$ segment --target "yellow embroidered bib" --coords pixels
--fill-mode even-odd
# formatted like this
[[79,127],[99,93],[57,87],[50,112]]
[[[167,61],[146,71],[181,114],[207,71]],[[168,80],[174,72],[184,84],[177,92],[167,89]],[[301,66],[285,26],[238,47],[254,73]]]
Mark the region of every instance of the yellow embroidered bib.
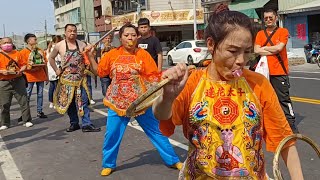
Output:
[[208,79],[204,74],[192,96],[192,100],[189,109],[189,126],[191,130],[189,133],[189,146],[188,157],[185,163],[184,176],[185,179],[265,179],[264,157],[262,150],[262,138],[263,132],[261,110],[260,103],[253,91],[243,77],[227,82],[218,82]]
[[[153,74],[146,76],[142,76],[143,61],[134,55],[129,55],[122,52],[123,55],[119,55],[116,59],[111,66],[111,74],[112,80],[110,85],[107,91],[106,96],[103,101],[105,105],[116,112],[120,116],[126,116],[126,111],[130,104],[134,101],[141,95],[146,92],[148,88],[153,86],[157,84],[160,80],[160,74]],[[145,113],[143,111],[141,114]]]

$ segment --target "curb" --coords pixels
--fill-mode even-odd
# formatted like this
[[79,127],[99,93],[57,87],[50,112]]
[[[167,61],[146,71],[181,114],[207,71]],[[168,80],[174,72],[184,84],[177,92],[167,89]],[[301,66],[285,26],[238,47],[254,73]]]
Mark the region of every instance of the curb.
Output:
[[295,66],[305,64],[306,62],[305,58],[301,57],[293,57],[295,58],[291,58],[287,59],[289,60],[289,66]]

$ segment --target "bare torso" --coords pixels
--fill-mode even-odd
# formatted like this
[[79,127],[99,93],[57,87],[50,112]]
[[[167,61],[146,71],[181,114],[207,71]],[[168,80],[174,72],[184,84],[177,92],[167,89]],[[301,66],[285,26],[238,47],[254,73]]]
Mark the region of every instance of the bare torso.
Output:
[[[63,58],[66,52],[66,40],[64,40],[60,42],[54,47],[58,50],[58,52],[62,58]],[[83,49],[87,46],[86,45],[84,42],[77,40],[76,40],[79,46],[80,53],[81,52],[85,50]],[[69,50],[73,50],[77,49],[76,43],[72,43],[68,42],[68,46]]]

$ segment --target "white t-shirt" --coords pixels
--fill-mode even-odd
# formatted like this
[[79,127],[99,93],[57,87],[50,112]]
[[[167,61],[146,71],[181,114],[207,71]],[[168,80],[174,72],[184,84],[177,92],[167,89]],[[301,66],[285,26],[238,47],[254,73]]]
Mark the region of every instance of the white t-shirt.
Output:
[[[47,57],[48,61],[47,65],[48,71],[48,75],[49,81],[54,81],[58,79],[55,72],[51,66],[49,62],[49,56],[50,54],[47,49]],[[55,59],[55,62],[58,68],[61,64],[61,56],[58,54]],[[52,52],[53,48],[54,50],[54,45],[53,45],[50,52]]]

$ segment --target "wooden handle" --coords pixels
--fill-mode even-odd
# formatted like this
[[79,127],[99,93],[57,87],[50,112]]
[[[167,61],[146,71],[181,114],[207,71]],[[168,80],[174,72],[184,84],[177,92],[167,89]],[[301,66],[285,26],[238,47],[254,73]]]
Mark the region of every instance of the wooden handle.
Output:
[[126,115],[127,117],[131,117],[135,115],[138,112],[152,105],[155,99],[151,101],[139,108],[139,105],[141,105],[141,103],[152,95],[159,90],[170,81],[169,79],[165,79],[161,81],[161,82],[147,90],[144,94],[140,96],[133,102],[130,105],[126,111]]
[[312,147],[316,152],[317,153],[319,158],[320,158],[320,150],[316,143],[311,139],[301,134],[293,134],[295,135],[291,135],[283,139],[278,146],[276,150],[276,152],[274,156],[273,163],[273,172],[275,180],[283,180],[283,178],[279,168],[279,157],[282,150],[286,143],[290,141],[291,140],[299,139],[304,141],[308,143],[308,144],[312,146]]
[[[156,100],[159,95],[150,101],[144,104],[140,104],[143,102],[148,98],[153,95],[158,91],[164,86],[171,81],[168,79],[164,79],[156,85],[148,89],[145,93],[140,96],[133,102],[130,105],[126,111],[126,116],[129,117],[135,116],[137,113],[142,111],[151,106],[152,106],[153,102]],[[195,66],[191,65],[192,66],[188,66],[189,75],[196,67]]]

